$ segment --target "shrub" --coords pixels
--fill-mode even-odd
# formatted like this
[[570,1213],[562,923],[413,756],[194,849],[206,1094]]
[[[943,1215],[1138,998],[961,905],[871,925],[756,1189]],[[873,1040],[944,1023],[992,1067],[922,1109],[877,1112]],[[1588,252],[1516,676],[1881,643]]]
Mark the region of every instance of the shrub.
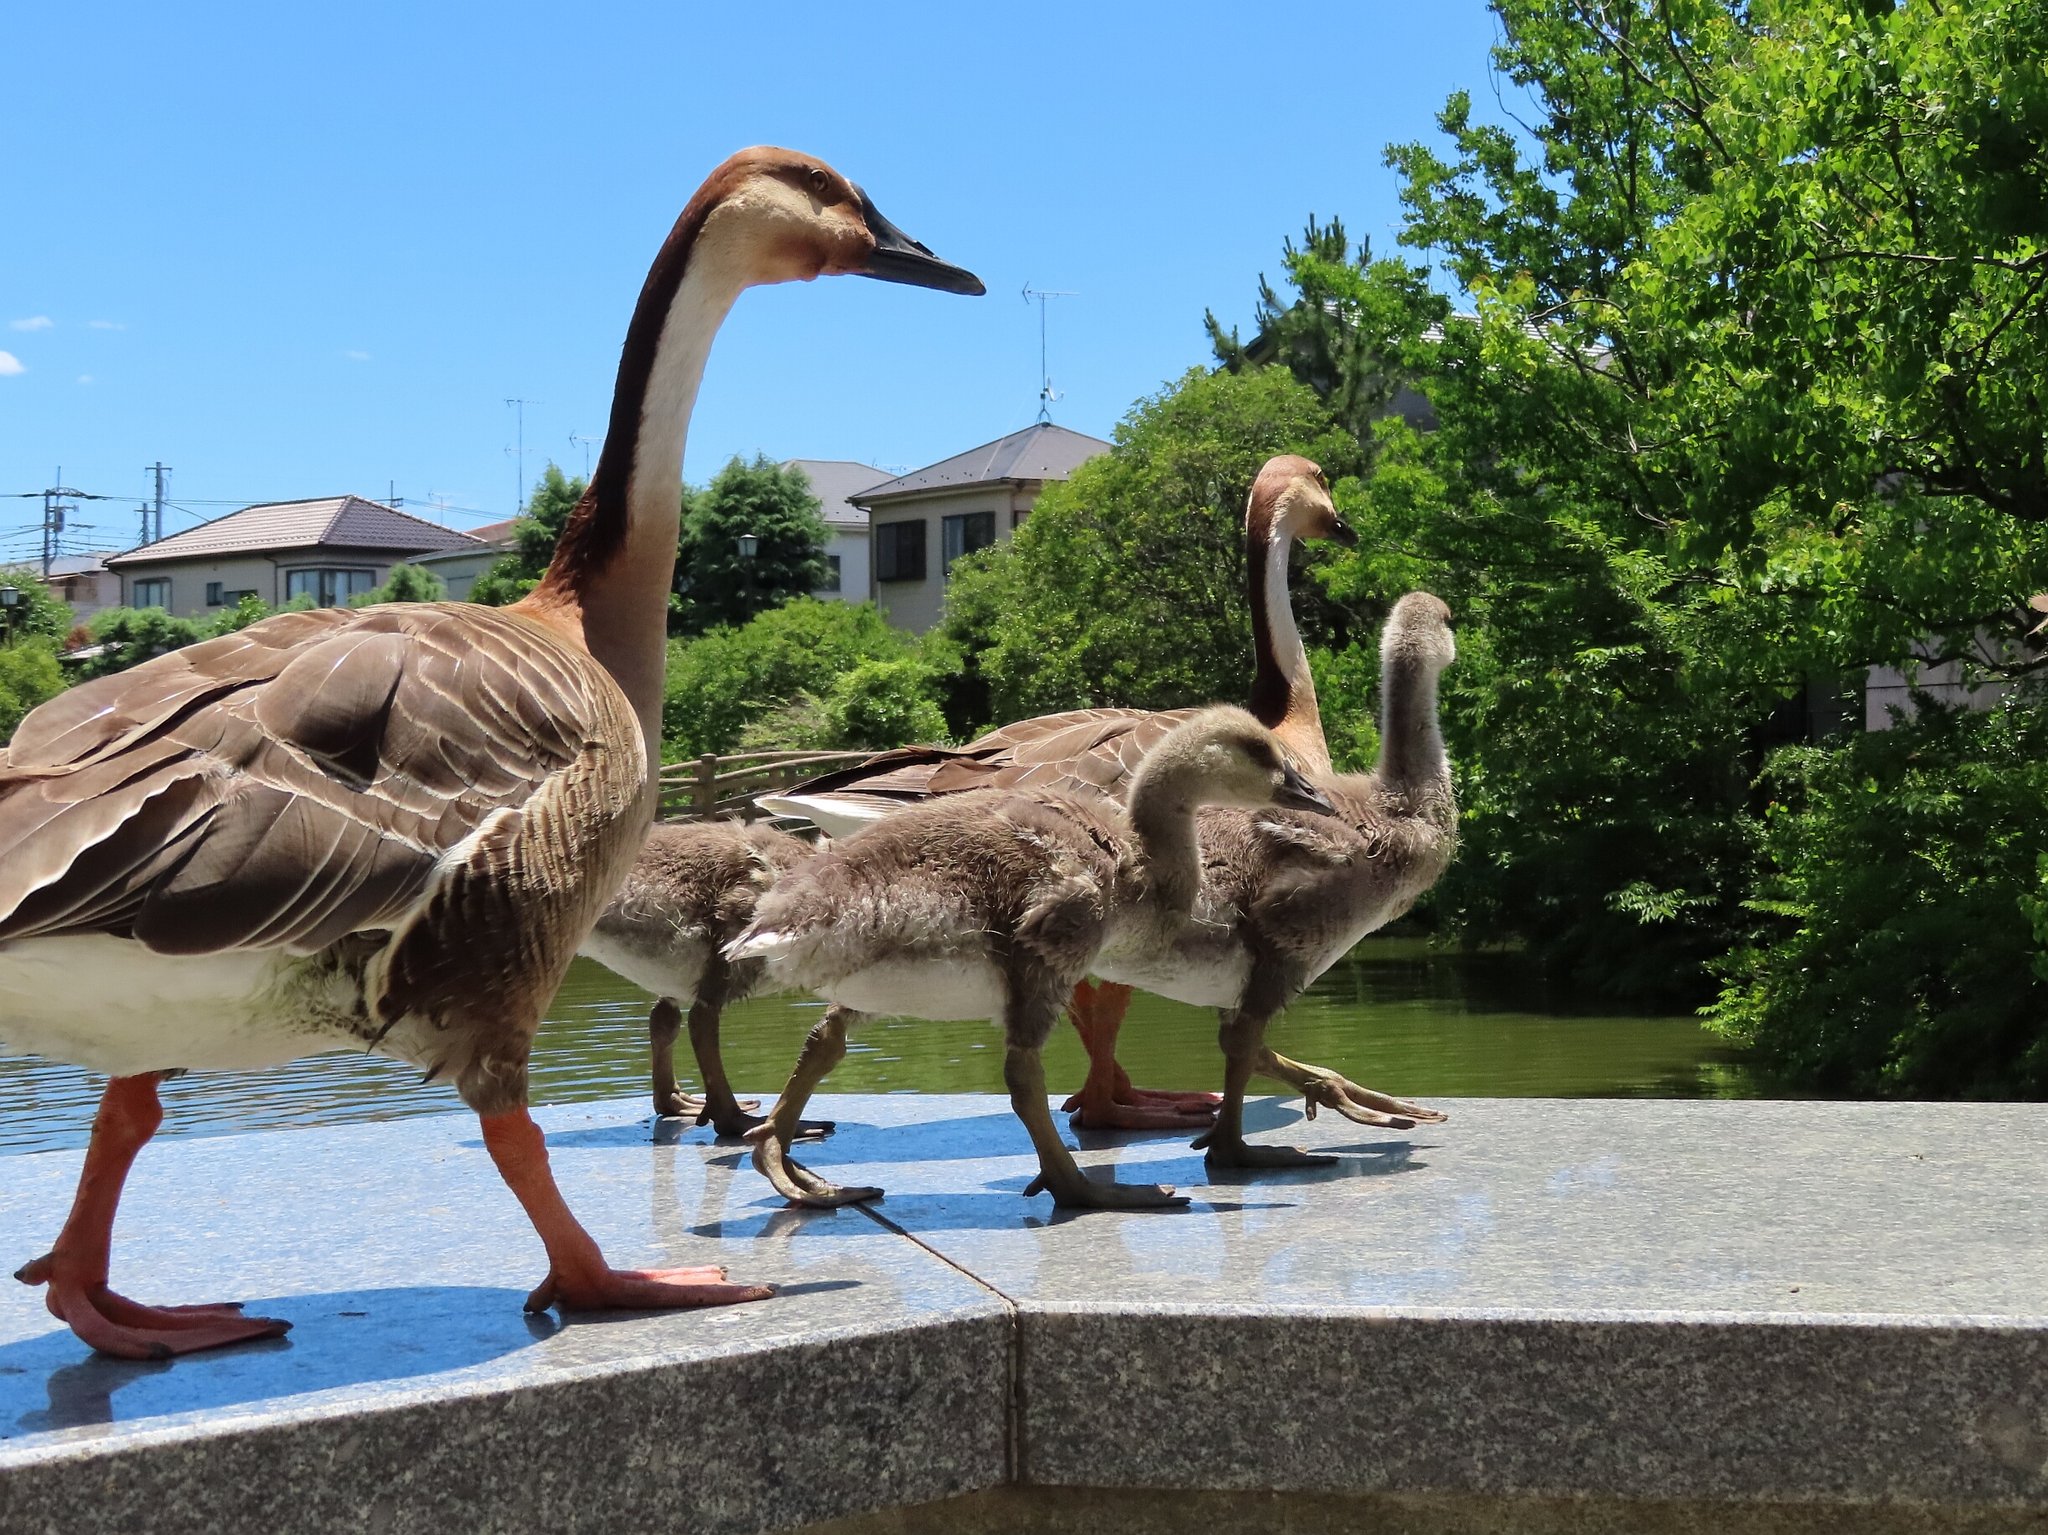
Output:
[[1780,796],[1765,815],[1766,873],[1754,907],[1763,921],[1755,941],[1723,960],[1724,989],[1707,1014],[1714,1027],[1754,1047],[1763,1063],[1803,1088],[1856,1095],[2038,1097],[2048,1090],[2048,865],[2042,857],[2042,807],[2048,803],[2048,710],[2024,697],[1983,713],[1922,706],[1918,717],[1828,751],[1794,747],[1774,756],[1768,777]]

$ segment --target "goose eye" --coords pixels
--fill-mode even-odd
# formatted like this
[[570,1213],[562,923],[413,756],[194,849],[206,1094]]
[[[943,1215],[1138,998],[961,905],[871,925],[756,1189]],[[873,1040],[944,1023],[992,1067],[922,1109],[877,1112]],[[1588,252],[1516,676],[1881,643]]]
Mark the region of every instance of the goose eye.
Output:
[[812,191],[822,196],[827,191],[829,183],[825,172],[820,167],[811,167],[808,172],[808,178]]

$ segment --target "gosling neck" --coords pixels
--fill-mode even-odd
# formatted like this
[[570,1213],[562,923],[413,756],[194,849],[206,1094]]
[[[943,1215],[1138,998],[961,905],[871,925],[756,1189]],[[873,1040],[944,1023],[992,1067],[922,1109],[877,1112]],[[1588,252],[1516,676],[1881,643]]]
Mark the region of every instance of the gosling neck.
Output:
[[1246,531],[1247,586],[1254,635],[1255,669],[1249,712],[1274,732],[1311,773],[1328,773],[1331,764],[1312,676],[1291,609],[1288,566],[1294,540],[1290,528],[1267,508],[1255,507],[1248,512]]
[[1377,775],[1382,785],[1394,792],[1417,792],[1448,785],[1449,765],[1438,722],[1438,668],[1416,655],[1395,648],[1383,660],[1381,740]]
[[1195,796],[1178,785],[1171,770],[1146,775],[1142,769],[1128,800],[1128,817],[1138,852],[1137,878],[1145,901],[1160,915],[1184,917],[1193,911],[1200,884],[1200,863]]
[[747,279],[735,243],[712,218],[726,190],[715,181],[706,185],[683,212],[649,273],[628,328],[605,442],[592,481],[567,521],[548,569],[535,591],[518,606],[578,634],[586,650],[617,679],[636,712],[651,762],[658,760],[667,614],[676,558],[683,458],[690,415],[714,337]]

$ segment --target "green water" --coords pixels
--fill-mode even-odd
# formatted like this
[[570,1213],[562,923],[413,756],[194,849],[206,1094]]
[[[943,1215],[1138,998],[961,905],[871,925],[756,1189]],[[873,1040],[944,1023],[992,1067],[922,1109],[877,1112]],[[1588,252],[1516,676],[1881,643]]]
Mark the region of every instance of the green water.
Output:
[[[1268,1038],[1283,1054],[1335,1069],[1363,1084],[1404,1096],[1748,1096],[1759,1090],[1738,1057],[1689,1017],[1634,1017],[1574,1011],[1547,993],[1516,957],[1439,953],[1414,940],[1374,939],[1331,970],[1275,1024]],[[421,1085],[415,1070],[377,1057],[328,1055],[265,1072],[196,1074],[165,1085],[166,1134],[207,1134],[452,1112],[462,1105],[444,1084]],[[538,1039],[532,1062],[532,1101],[555,1104],[647,1092],[646,995],[587,959],[577,961]],[[900,1021],[873,1022],[858,1033],[824,1091],[1002,1092],[1000,1038],[991,1024]],[[0,1058],[0,1154],[82,1146],[103,1078],[32,1058]],[[1135,1081],[1147,1086],[1214,1089],[1221,1084],[1214,1013],[1138,995],[1120,1038],[1120,1055]],[[727,1010],[723,1034],[728,1070],[741,1091],[770,1098],[784,1080],[821,1005],[799,997],[746,1002]],[[1046,1051],[1048,1082],[1058,1091],[1079,1086],[1086,1062],[1074,1033],[1063,1025]],[[679,1079],[697,1084],[686,1045],[678,1051]]]

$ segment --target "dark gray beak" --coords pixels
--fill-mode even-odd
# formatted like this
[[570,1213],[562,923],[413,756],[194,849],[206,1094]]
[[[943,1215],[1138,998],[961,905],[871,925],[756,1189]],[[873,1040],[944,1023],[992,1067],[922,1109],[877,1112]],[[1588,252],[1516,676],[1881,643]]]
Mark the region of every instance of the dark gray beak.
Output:
[[1335,808],[1323,792],[1312,783],[1291,763],[1283,764],[1283,782],[1274,797],[1275,804],[1282,808],[1326,815],[1336,815]]
[[936,258],[928,248],[907,235],[880,213],[866,193],[857,187],[863,219],[876,244],[864,276],[973,296],[983,295],[986,290],[980,279],[970,272]]
[[1349,523],[1340,516],[1334,521],[1329,535],[1332,540],[1348,547],[1356,547],[1359,542],[1359,536]]

